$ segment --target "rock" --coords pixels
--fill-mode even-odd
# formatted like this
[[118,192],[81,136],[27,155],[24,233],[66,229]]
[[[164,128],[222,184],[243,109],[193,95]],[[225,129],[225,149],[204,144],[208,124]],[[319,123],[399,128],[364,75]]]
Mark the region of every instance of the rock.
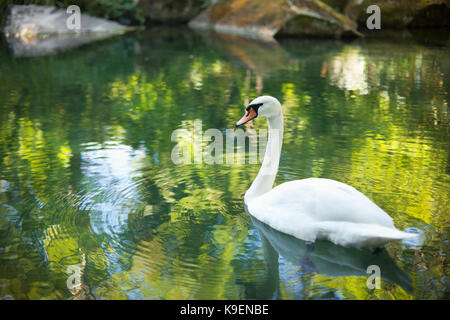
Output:
[[6,19],[6,23],[3,31],[10,46],[15,56],[33,56],[50,54],[62,50],[74,48],[84,44],[103,39],[131,30],[132,28],[124,26],[116,22],[81,14],[80,19],[80,30],[72,30],[67,27],[67,19],[72,15],[65,10],[50,6],[28,5],[14,5],[9,8],[9,13]]
[[[281,30],[288,34],[340,35],[347,32],[356,35],[360,35],[357,31],[357,24],[325,3],[319,0],[219,0],[190,22],[189,25],[194,28],[211,29],[221,32],[233,33],[261,38],[270,39]],[[332,27],[316,27],[316,20],[325,25],[329,25]],[[299,18],[306,17],[310,20],[298,22],[294,22]]]
[[[450,23],[448,17],[450,13],[450,0],[307,0],[220,0],[215,2],[208,8],[190,22],[190,27],[202,29],[211,29],[221,32],[234,33],[252,37],[265,38],[271,38],[277,35],[300,35],[338,37],[349,35],[361,35],[357,30],[366,31],[366,21],[369,15],[366,11],[367,7],[374,4],[379,6],[381,10],[381,29],[391,28],[395,29],[409,27],[415,28],[432,27],[448,27]],[[366,33],[372,35],[376,32]]]
[[[286,22],[280,29],[276,35],[303,35],[335,37],[361,35],[358,31],[356,22],[339,12],[340,7],[336,1],[294,1],[295,5],[291,8],[298,14]],[[343,1],[337,1],[342,4]]]
[[450,0],[417,0],[413,1],[409,0],[350,0],[347,4],[344,10],[345,14],[358,22],[361,27],[365,28],[368,15],[366,12],[367,7],[374,4],[380,6],[381,18],[381,28],[388,28],[423,27],[440,27],[449,25],[448,17],[450,12]]

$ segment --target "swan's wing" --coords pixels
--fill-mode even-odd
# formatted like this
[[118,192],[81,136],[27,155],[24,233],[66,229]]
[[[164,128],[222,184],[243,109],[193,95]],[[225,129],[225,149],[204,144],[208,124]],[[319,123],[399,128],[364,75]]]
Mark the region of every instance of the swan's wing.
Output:
[[298,180],[281,184],[269,192],[259,197],[251,202],[258,204],[259,209],[264,210],[263,208],[279,211],[278,209],[285,211],[289,211],[294,214],[305,215],[309,218],[318,221],[330,221],[349,222],[373,224],[381,225],[387,227],[394,227],[391,217],[364,195],[352,187],[340,182],[328,179],[310,178],[308,179]]

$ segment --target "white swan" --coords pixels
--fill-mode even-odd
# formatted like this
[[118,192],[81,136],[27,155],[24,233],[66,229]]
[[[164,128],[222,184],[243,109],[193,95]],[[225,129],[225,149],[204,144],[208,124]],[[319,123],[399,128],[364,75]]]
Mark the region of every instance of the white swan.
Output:
[[283,136],[283,116],[280,103],[276,98],[269,96],[261,96],[252,101],[246,108],[246,113],[243,118],[236,123],[237,127],[257,117],[264,117],[268,118],[269,132],[268,141],[262,165],[257,176],[245,194],[244,201],[248,211],[251,215],[275,229],[306,241],[314,241],[318,239],[324,239],[343,246],[363,248],[373,248],[382,247],[391,240],[413,239],[419,234],[406,233],[395,228],[392,218],[364,195],[349,185],[334,180],[319,178],[311,178],[286,182],[272,189],[278,168]]

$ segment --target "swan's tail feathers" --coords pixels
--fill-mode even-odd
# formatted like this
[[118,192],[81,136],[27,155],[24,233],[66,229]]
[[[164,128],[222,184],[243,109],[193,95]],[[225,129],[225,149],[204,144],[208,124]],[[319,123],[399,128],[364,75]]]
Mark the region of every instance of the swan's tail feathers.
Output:
[[387,227],[378,225],[368,224],[340,222],[338,224],[334,223],[333,226],[327,226],[327,223],[322,223],[322,235],[328,234],[327,239],[335,243],[346,246],[353,246],[363,248],[374,248],[381,247],[392,241],[400,241],[402,240],[408,244],[413,243],[414,246],[420,245],[420,233],[412,233],[401,231],[395,228]]
[[407,244],[420,245],[420,233],[410,233],[399,230],[395,228],[390,228],[379,226],[372,226],[368,232],[364,235],[368,238],[365,242],[365,246],[372,247],[382,246],[392,241],[402,241]]

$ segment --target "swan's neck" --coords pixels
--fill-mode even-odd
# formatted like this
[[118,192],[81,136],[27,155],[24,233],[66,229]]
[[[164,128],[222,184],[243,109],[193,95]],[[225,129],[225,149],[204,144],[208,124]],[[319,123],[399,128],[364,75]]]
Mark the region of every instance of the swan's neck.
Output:
[[268,118],[268,127],[269,131],[268,140],[264,157],[263,162],[257,176],[250,187],[247,191],[244,198],[244,202],[247,203],[252,199],[257,197],[271,190],[275,180],[278,169],[281,150],[283,137],[283,116],[280,112],[280,115],[274,117]]

